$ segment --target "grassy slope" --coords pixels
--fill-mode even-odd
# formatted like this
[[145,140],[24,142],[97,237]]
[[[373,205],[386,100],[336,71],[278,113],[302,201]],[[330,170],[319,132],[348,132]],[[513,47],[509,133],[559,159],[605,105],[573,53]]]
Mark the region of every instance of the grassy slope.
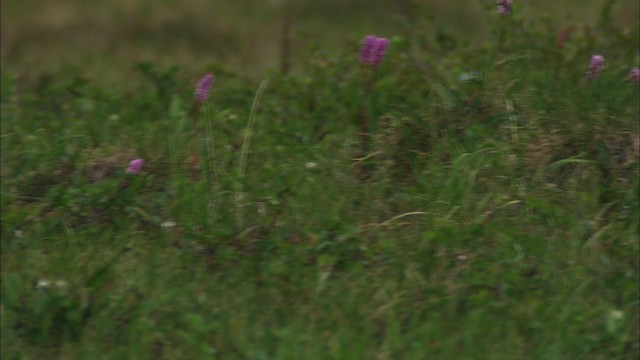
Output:
[[[636,59],[637,34],[601,25],[590,38],[577,34],[566,44],[561,62],[555,63],[555,35],[535,19],[525,20],[518,14],[503,25],[510,30],[499,56],[494,45],[446,47],[434,40],[421,43],[405,37],[394,38],[366,107],[372,121],[370,148],[363,160],[358,137],[362,72],[352,55],[357,50],[329,56],[321,50],[309,55],[309,67],[295,76],[271,75],[260,104],[248,148],[246,126],[259,83],[242,75],[212,67],[218,78],[205,108],[193,108],[192,85],[180,72],[139,67],[135,92],[105,87],[79,77],[74,70],[19,81],[9,73],[2,73],[2,355],[11,358],[193,358],[308,359],[492,358],[628,359],[638,357],[639,186],[638,171],[638,85],[630,86],[624,78]],[[591,53],[600,52],[607,58],[607,69],[590,85],[581,81]],[[127,177],[123,172],[128,161],[138,156],[146,160],[143,174]],[[41,279],[63,279],[68,286],[44,291],[33,286]],[[478,79],[460,83],[460,74],[473,70],[482,72]],[[170,219],[176,226],[162,227]]]

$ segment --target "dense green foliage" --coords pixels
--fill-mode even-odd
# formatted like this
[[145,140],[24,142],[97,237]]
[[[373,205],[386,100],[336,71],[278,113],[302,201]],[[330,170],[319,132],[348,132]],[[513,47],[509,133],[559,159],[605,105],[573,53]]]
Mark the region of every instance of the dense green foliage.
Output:
[[[495,41],[476,45],[438,36],[420,42],[411,36],[395,36],[367,96],[362,84],[373,71],[358,64],[359,34],[351,34],[352,48],[343,52],[311,51],[305,69],[292,74],[269,73],[263,83],[215,64],[202,71],[217,75],[210,97],[202,107],[193,100],[194,83],[177,67],[164,68],[148,62],[133,65],[139,84],[134,90],[104,86],[71,70],[23,79],[11,72],[2,72],[1,198],[2,278],[1,325],[3,358],[180,359],[631,359],[639,357],[639,178],[638,85],[626,77],[638,61],[638,34],[615,26],[605,12],[599,25],[588,33],[575,32],[564,44],[557,44],[559,26],[517,13],[503,19],[492,13]],[[592,82],[583,79],[592,54],[605,56],[607,66]],[[366,152],[362,152],[360,128],[364,113],[370,121]],[[145,159],[142,173],[125,174],[129,160]]]

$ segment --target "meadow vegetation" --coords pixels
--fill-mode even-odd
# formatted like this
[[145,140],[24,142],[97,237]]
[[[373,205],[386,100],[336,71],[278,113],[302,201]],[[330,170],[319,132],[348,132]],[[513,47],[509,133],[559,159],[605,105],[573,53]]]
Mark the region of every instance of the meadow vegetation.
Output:
[[[639,86],[629,72],[639,64],[637,25],[617,22],[622,2],[607,2],[589,27],[535,15],[532,2],[515,1],[509,14],[498,14],[493,3],[475,14],[488,24],[486,38],[469,41],[469,37],[446,31],[423,33],[409,22],[405,31],[386,35],[391,40],[380,64],[359,62],[361,39],[372,31],[343,33],[342,44],[329,50],[313,42],[292,57],[297,65],[290,71],[242,72],[235,65],[209,60],[187,69],[171,65],[169,60],[127,62],[128,83],[113,87],[110,68],[94,79],[76,65],[34,72],[19,57],[22,35],[3,33],[3,68],[1,79],[1,356],[10,359],[552,359],[633,359],[639,357],[640,181]],[[211,89],[193,96],[204,74],[215,75]],[[593,55],[601,55],[605,62],[591,63]]]

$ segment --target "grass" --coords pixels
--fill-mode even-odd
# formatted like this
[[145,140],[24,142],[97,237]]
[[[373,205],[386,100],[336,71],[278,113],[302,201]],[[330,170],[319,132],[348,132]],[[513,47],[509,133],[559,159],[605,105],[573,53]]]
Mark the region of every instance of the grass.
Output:
[[[516,5],[514,14],[500,22],[492,8],[482,15],[495,22],[493,41],[471,44],[460,40],[443,47],[436,38],[424,43],[411,36],[395,35],[370,91],[365,98],[363,70],[357,61],[359,33],[349,38],[350,50],[310,51],[307,66],[291,74],[268,72],[262,82],[216,65],[205,67],[217,77],[205,106],[197,106],[193,97],[194,82],[179,69],[146,62],[134,65],[134,88],[105,86],[72,69],[23,77],[21,71],[3,71],[1,78],[1,235],[2,239],[1,352],[6,358],[277,359],[631,359],[639,357],[640,183],[639,173],[638,84],[628,82],[627,73],[637,62],[638,35],[607,20],[606,10],[592,33],[576,33],[561,47],[556,46],[557,26],[522,12]],[[592,82],[583,81],[590,57],[597,52],[606,57],[606,68]],[[136,157],[146,160],[141,174],[125,174],[128,162]],[[370,119],[369,134],[359,134],[362,108]],[[368,138],[368,151],[362,154],[361,137]]]

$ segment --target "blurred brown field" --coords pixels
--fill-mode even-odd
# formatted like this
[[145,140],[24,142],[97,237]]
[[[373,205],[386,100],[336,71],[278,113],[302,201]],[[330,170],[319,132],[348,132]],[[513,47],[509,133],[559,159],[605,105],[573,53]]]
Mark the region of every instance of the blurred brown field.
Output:
[[[131,1],[127,0],[95,1],[71,0],[6,0],[1,3],[2,10],[1,35],[1,60],[4,71],[25,76],[72,67],[86,76],[125,83],[135,61],[150,61],[161,67],[175,65],[197,76],[208,63],[228,67],[251,76],[259,76],[269,69],[277,69],[287,65],[282,64],[283,46],[287,47],[292,70],[303,66],[312,47],[330,53],[352,47],[366,34],[389,36],[412,34],[427,37],[439,34],[454,34],[465,41],[479,42],[489,39],[491,22],[496,20],[495,1],[441,0],[424,1],[412,0],[357,0],[343,1],[273,0],[263,1],[241,0],[228,1],[182,0]],[[515,0],[518,10],[528,16],[547,17],[558,26],[595,26],[603,6],[611,0]],[[613,17],[626,26],[638,30],[638,2],[634,0],[614,0]]]

